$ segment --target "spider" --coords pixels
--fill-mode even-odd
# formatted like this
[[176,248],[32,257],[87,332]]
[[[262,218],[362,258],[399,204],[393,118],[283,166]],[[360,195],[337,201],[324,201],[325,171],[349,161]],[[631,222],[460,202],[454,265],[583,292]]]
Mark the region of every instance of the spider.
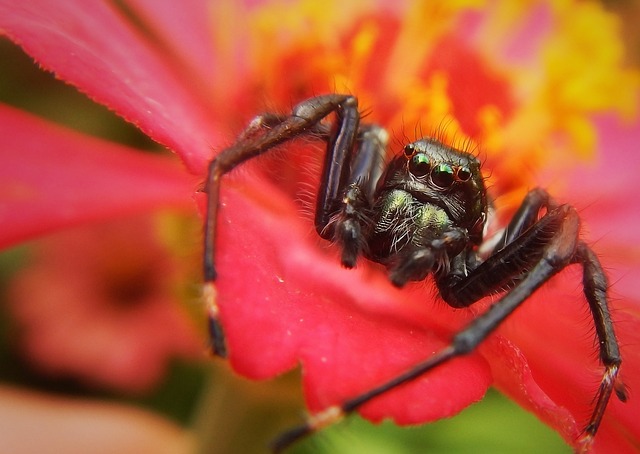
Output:
[[[627,399],[624,386],[618,377],[621,359],[607,300],[607,279],[597,256],[579,237],[580,219],[574,207],[555,202],[545,190],[538,188],[528,193],[506,228],[488,254],[479,253],[489,206],[479,161],[474,155],[448,146],[433,138],[424,138],[409,144],[383,168],[386,155],[387,132],[375,124],[361,124],[356,96],[326,93],[297,104],[290,115],[264,114],[255,118],[232,146],[224,150],[211,161],[205,186],[208,197],[204,246],[204,276],[212,350],[219,356],[226,356],[223,332],[217,317],[213,284],[217,276],[215,265],[215,242],[221,177],[242,163],[287,141],[306,134],[327,141],[327,146],[315,214],[315,229],[320,236],[340,245],[342,266],[353,268],[359,255],[386,266],[391,284],[400,287],[411,281],[424,280],[430,273],[443,300],[454,308],[466,307],[488,295],[503,293],[500,299],[453,337],[449,345],[386,383],[309,417],[305,423],[284,433],[274,442],[273,449],[278,452],[300,439],[356,410],[370,400],[402,384],[415,379],[453,358],[470,353],[518,307],[553,276],[571,264],[580,264],[583,270],[583,291],[593,316],[604,373],[595,396],[593,410],[579,443],[583,450],[589,449],[613,392],[623,402]],[[324,120],[335,113],[333,125]]]

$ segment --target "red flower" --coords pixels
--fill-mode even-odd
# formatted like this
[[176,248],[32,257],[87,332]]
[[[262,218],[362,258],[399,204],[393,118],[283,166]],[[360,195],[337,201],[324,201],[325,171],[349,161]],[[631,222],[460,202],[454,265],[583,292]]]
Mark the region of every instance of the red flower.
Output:
[[[337,15],[331,7],[251,5],[234,10],[200,1],[176,6],[140,0],[126,3],[141,22],[130,22],[109,4],[68,1],[54,5],[38,1],[17,7],[8,1],[0,1],[0,28],[44,66],[139,126],[146,134],[177,152],[191,173],[202,178],[211,147],[218,152],[252,116],[268,107],[286,111],[296,100],[325,91],[348,91],[357,95],[370,120],[384,124],[395,136],[439,128],[448,140],[468,138],[480,142],[500,218],[512,211],[527,188],[539,183],[533,175],[544,173],[558,199],[576,204],[614,283],[612,306],[624,355],[623,378],[631,389],[639,387],[638,357],[634,353],[640,300],[631,278],[638,269],[638,249],[628,217],[638,205],[632,195],[640,189],[630,170],[639,130],[620,127],[609,118],[593,123],[593,114],[616,112],[631,116],[637,101],[637,75],[619,69],[622,56],[611,19],[592,4],[541,4],[523,11],[514,9],[506,21],[499,1],[484,10],[464,11],[447,3],[379,8],[371,5],[343,6]],[[308,407],[314,412],[372,387],[442,347],[461,326],[489,303],[458,312],[439,302],[429,284],[414,284],[401,291],[391,287],[381,269],[363,262],[355,272],[339,268],[335,251],[316,239],[296,197],[314,178],[306,170],[318,161],[319,148],[291,146],[285,159],[265,159],[224,180],[219,239],[219,303],[234,369],[251,378],[267,378],[302,363]],[[389,416],[401,423],[424,422],[452,415],[481,397],[492,382],[574,443],[584,421],[602,369],[593,354],[592,330],[576,271],[568,268],[538,292],[476,352],[363,406],[362,414],[375,421]],[[26,188],[29,200],[44,200],[14,223],[18,210],[4,211],[4,219],[18,227],[5,243],[76,222],[113,217],[116,205],[103,197],[109,191],[95,187],[73,202],[77,215],[60,216],[60,196],[79,192],[76,182],[42,191],[66,166],[55,158],[58,147],[47,144],[51,136],[39,124],[36,137],[46,137],[39,149],[51,165],[44,178],[30,178],[35,167],[21,159],[22,141],[27,142],[27,128],[17,127],[5,172],[15,180],[6,198],[18,208],[23,202],[15,188]],[[610,403],[594,447],[603,452],[631,452],[639,443],[638,402],[632,398],[628,404]],[[159,178],[158,169],[136,171],[155,182],[163,196],[143,188],[138,176],[125,181],[137,186],[122,199],[121,210],[151,208],[184,197],[184,177]],[[582,179],[585,156],[597,149],[599,161],[586,179]],[[130,169],[125,161],[103,177],[105,182]],[[92,152],[80,141],[75,149],[74,156]],[[2,127],[18,115],[4,109]],[[155,165],[156,158],[140,157],[141,167]],[[45,229],[33,228],[43,219],[48,220]],[[144,23],[146,34],[135,28],[134,23]]]

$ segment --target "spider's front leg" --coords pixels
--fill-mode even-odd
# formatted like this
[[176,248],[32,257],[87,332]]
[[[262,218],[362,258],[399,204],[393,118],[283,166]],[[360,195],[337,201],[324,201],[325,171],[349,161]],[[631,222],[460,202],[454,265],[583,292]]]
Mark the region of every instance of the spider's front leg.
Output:
[[[307,100],[294,107],[291,115],[287,116],[268,114],[257,117],[240,135],[236,143],[221,152],[209,164],[205,190],[208,195],[204,234],[204,280],[203,295],[207,309],[212,353],[225,358],[227,354],[222,326],[219,321],[219,313],[214,282],[217,276],[215,264],[215,254],[220,185],[222,176],[244,162],[268,151],[278,145],[306,133],[327,133],[320,125],[322,120],[335,111],[338,124],[329,138],[330,143],[334,143],[335,159],[343,166],[355,139],[359,120],[356,98],[346,95],[329,94]],[[341,173],[335,171],[328,176],[327,187],[337,192],[339,182],[346,178]],[[329,199],[321,202],[326,205]]]
[[[385,130],[375,125],[364,125],[359,129],[353,155],[344,160],[336,160],[331,157],[336,154],[336,145],[329,141],[321,184],[318,194],[315,223],[318,234],[325,239],[336,241],[342,250],[341,261],[342,265],[348,268],[354,267],[357,259],[368,245],[366,239],[372,227],[371,209],[377,183],[382,173],[382,167],[385,156],[388,136]],[[341,174],[343,179],[339,181],[335,187],[330,186],[337,183],[331,178],[335,174]]]
[[[327,141],[327,151],[317,201],[315,225],[321,236],[337,240],[343,247],[343,264],[352,267],[363,246],[362,226],[366,217],[363,213],[370,202],[378,177],[386,144],[386,133],[380,128],[373,126],[360,127],[357,99],[349,95],[330,94],[309,99],[297,105],[289,116],[267,114],[257,117],[241,134],[235,144],[224,150],[210,162],[205,188],[208,195],[204,237],[204,297],[207,305],[212,353],[225,358],[227,352],[222,328],[219,321],[214,282],[217,276],[215,264],[215,252],[220,183],[222,176],[244,162],[266,152],[280,144],[304,134],[309,134]],[[330,129],[320,122],[332,113],[336,114],[336,124]]]

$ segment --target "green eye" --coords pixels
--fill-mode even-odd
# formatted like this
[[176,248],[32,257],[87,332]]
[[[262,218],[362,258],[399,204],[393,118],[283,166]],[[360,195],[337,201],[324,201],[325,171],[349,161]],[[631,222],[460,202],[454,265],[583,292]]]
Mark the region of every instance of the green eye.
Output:
[[453,169],[450,165],[445,163],[442,163],[435,166],[431,172],[431,179],[434,185],[440,188],[448,188],[453,184],[454,180],[454,173]]
[[424,153],[418,153],[414,155],[409,163],[409,170],[414,176],[421,177],[428,174],[431,168],[430,160]]

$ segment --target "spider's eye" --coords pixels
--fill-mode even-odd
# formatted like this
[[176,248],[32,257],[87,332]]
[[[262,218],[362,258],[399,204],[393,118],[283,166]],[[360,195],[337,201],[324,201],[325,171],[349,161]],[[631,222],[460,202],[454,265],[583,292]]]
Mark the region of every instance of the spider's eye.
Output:
[[469,168],[465,167],[458,167],[456,173],[456,180],[464,182],[468,181],[471,177],[471,172]]
[[431,174],[431,179],[434,185],[440,188],[448,188],[453,184],[454,180],[454,170],[450,165],[445,163],[441,163],[432,169]]
[[414,155],[411,159],[409,163],[409,170],[413,175],[417,177],[421,177],[428,174],[431,168],[430,160],[424,153],[419,153]]

